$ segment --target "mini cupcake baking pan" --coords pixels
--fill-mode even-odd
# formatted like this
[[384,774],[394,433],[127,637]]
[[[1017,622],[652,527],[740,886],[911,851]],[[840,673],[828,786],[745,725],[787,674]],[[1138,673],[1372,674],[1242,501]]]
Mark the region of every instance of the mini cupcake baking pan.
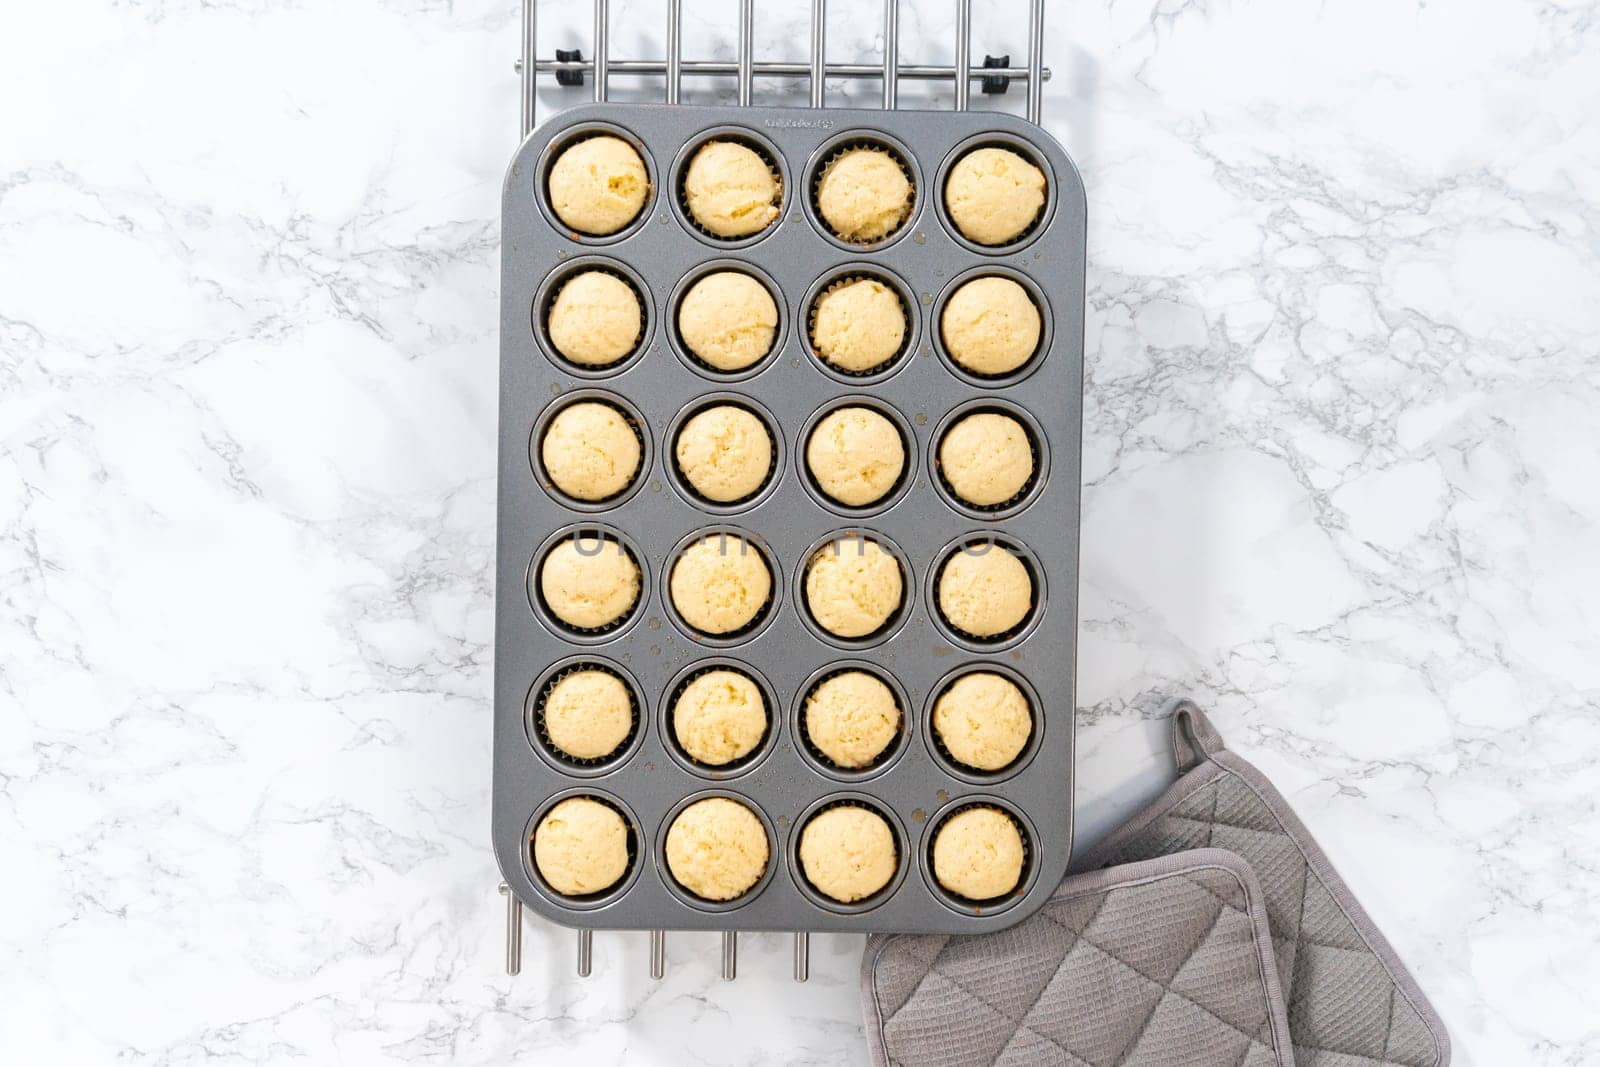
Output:
[[[617,929],[979,933],[1015,924],[1045,902],[1068,865],[1072,828],[1086,198],[1076,168],[1039,127],[1003,114],[596,104],[565,111],[536,130],[517,152],[504,187],[500,398],[493,839],[504,880],[520,902],[560,924]],[[702,900],[674,881],[662,852],[670,819],[694,798],[730,796],[754,811],[769,837],[767,870],[747,893],[728,902]],[[696,360],[676,332],[676,307],[691,283],[711,267],[741,269],[769,286],[779,311],[774,352],[745,371],[723,375]],[[640,217],[617,234],[593,240],[565,229],[546,198],[545,177],[561,149],[599,132],[624,138],[642,156],[652,187]],[[1014,374],[986,379],[959,368],[944,350],[937,316],[958,284],[989,273],[1019,280],[1042,312],[1040,351]],[[696,634],[669,601],[674,554],[706,532],[736,532],[767,560],[773,583],[768,601],[749,625],[723,638]],[[854,532],[895,548],[904,587],[900,606],[880,629],[860,640],[834,637],[808,616],[804,567],[818,545]],[[1048,191],[1038,221],[1009,246],[988,248],[962,238],[944,212],[943,178],[962,154],[984,145],[1013,149],[1044,171]],[[759,234],[725,242],[699,229],[679,194],[693,148],[713,137],[754,146],[782,179],[781,215]],[[612,404],[638,435],[643,464],[634,482],[606,501],[577,501],[560,492],[541,468],[540,437],[565,405],[587,400]],[[1033,735],[1008,767],[989,774],[955,763],[929,722],[938,693],[965,672],[989,669],[1015,681],[1031,703]],[[832,408],[870,406],[901,433],[906,465],[902,479],[874,506],[839,506],[813,480],[806,463],[806,433]],[[591,897],[561,896],[534,865],[529,840],[543,813],[570,796],[594,797],[620,813],[628,826],[628,873]],[[892,148],[915,189],[912,216],[883,242],[856,246],[829,233],[814,200],[818,173],[839,151],[861,145]],[[894,833],[899,868],[882,891],[842,905],[807,883],[799,862],[799,835],[807,818],[842,803],[876,809]],[[877,277],[899,295],[907,315],[906,344],[889,365],[855,376],[822,364],[810,342],[811,302],[839,278]],[[740,501],[703,501],[675,465],[675,431],[713,400],[755,413],[770,431],[773,459],[767,484]],[[633,556],[642,580],[638,603],[621,621],[581,632],[565,628],[540,593],[541,556],[574,533],[595,533]],[[643,335],[635,352],[606,368],[566,363],[545,333],[549,304],[567,277],[595,267],[621,278],[642,302]],[[690,680],[715,666],[746,672],[768,705],[767,731],[747,756],[717,768],[693,760],[671,736],[671,700]],[[847,668],[879,675],[901,705],[900,731],[873,766],[835,767],[807,738],[801,716],[810,689]],[[980,803],[1006,811],[1024,836],[1026,861],[1014,893],[983,903],[952,896],[932,876],[932,843],[942,819]],[[939,469],[939,436],[964,413],[1008,413],[1026,428],[1036,473],[1013,499],[979,508],[958,499]],[[1034,606],[1020,624],[978,641],[942,617],[935,587],[951,553],[997,546],[1020,558],[1034,586]],[[561,677],[588,665],[620,679],[632,701],[633,726],[611,757],[579,761],[553,748],[540,703]]]

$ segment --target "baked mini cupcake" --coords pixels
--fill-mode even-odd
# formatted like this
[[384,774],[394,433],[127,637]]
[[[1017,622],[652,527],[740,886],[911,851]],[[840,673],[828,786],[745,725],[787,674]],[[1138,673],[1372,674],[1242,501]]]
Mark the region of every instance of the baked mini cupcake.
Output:
[[625,415],[611,404],[595,401],[581,401],[562,408],[551,420],[540,443],[541,464],[554,487],[567,495],[583,501],[601,501],[617,495],[630,486],[640,469],[642,450],[639,435]]
[[702,228],[714,236],[731,239],[745,237],[762,231],[778,218],[782,193],[780,181],[771,164],[752,148],[736,142],[712,140],[701,146],[693,156],[684,178],[683,189],[689,216]]
[[587,138],[563,150],[550,168],[547,183],[552,208],[563,223],[579,233],[595,236],[606,236],[622,230],[639,215],[650,191],[647,169],[637,151],[624,140],[609,134]]
[[684,345],[693,356],[716,370],[731,373],[744,370],[760,362],[771,350],[775,340],[779,318],[777,306],[771,293],[763,283],[751,275],[735,270],[722,270],[706,274],[692,285],[680,302],[677,313],[678,333]]
[[1025,365],[1038,350],[1042,327],[1041,312],[1026,289],[1014,279],[1000,276],[984,276],[964,282],[945,302],[940,318],[940,330],[945,349],[955,363],[972,374],[989,377],[1010,374]]
[[1032,480],[1035,464],[1032,442],[1023,425],[1012,416],[993,412],[979,412],[962,418],[947,430],[939,446],[940,474],[955,496],[973,506],[983,508],[1000,506],[1016,497]]
[[579,272],[562,284],[548,315],[546,327],[550,343],[563,358],[587,368],[601,368],[621,361],[634,352],[640,341],[643,324],[643,313],[639,299],[632,287],[618,276],[605,270],[592,269]]
[[761,419],[746,408],[733,404],[718,404],[698,412],[680,427],[675,445],[675,460],[682,475],[695,492],[709,501],[720,504],[733,503],[753,495],[765,484],[772,472],[773,452],[771,433]]
[[910,217],[913,204],[913,188],[902,164],[889,152],[881,148],[855,147],[841,152],[828,162],[821,173],[816,190],[816,207],[824,222],[837,237],[848,242],[867,244],[878,242],[900,229]]
[[900,432],[892,421],[879,412],[864,406],[850,406],[834,410],[817,422],[808,439],[806,454],[807,468],[824,494],[841,504],[851,507],[869,506],[884,498],[895,488],[905,469],[905,448]]
[[628,828],[622,816],[609,805],[588,797],[571,797],[556,804],[543,816],[534,831],[532,846],[535,866],[543,880],[557,893],[568,896],[584,896],[602,892],[616,884],[628,870]]
[[821,629],[838,637],[850,639],[868,637],[884,627],[899,609],[903,600],[904,582],[899,562],[875,540],[847,533],[814,554],[808,563],[805,580],[807,608]]
[[736,534],[712,533],[686,548],[673,565],[669,580],[669,590],[673,605],[681,618],[693,629],[712,635],[734,634],[755,622],[770,601],[773,577],[762,553]]
[[864,374],[878,370],[898,356],[908,330],[907,311],[898,293],[885,283],[871,277],[855,277],[838,282],[829,287],[816,299],[811,315],[810,336],[815,351],[826,363],[845,373]]
[[563,675],[545,695],[539,712],[544,734],[556,749],[575,760],[597,760],[612,755],[632,734],[635,710],[629,688],[616,676],[605,670],[586,668]]
[[718,668],[699,674],[683,687],[674,701],[671,715],[673,735],[685,752],[695,761],[714,767],[724,766],[748,755],[758,747],[767,733],[769,716],[760,687],[749,677],[735,670]]
[[989,671],[975,671],[959,677],[938,698],[933,708],[932,725],[935,735],[948,753],[959,763],[978,771],[993,772],[1004,769],[1020,755],[1031,737],[1033,725],[1028,699],[1015,683],[1001,674]]
[[985,147],[966,153],[950,170],[944,189],[945,203],[950,219],[960,233],[974,243],[991,246],[1006,244],[1018,238],[1036,222],[1044,207],[1046,182],[1042,171],[1018,153],[1005,148]]
[[1017,888],[1024,868],[1025,850],[1020,830],[1009,815],[996,807],[979,806],[965,809],[946,819],[938,829],[933,846],[933,867],[936,880],[947,891],[972,901],[987,901],[1006,895]]
[[842,903],[853,903],[873,895],[888,885],[897,871],[899,861],[893,833],[888,823],[881,815],[864,807],[844,804],[823,810],[808,821],[802,831],[799,847],[799,859],[806,879],[820,894]]
[[1001,638],[1022,623],[1032,609],[1034,594],[1031,578],[1025,566],[1015,554],[997,544],[958,550],[950,556],[939,576],[937,594],[939,610],[949,624],[962,633],[981,639]]
[[641,588],[641,569],[627,550],[615,540],[592,534],[566,538],[552,548],[541,563],[539,575],[540,591],[546,605],[561,622],[580,631],[607,628],[625,618],[638,602]]
[[749,891],[763,878],[770,856],[768,837],[760,820],[747,806],[726,797],[710,797],[689,805],[673,820],[665,839],[666,862],[671,875],[684,889],[706,900],[721,902],[736,899]]
[[825,679],[808,694],[803,709],[803,728],[807,739],[829,762],[842,769],[856,770],[872,766],[890,748],[900,731],[903,714],[892,689],[880,679],[863,670],[846,670]]

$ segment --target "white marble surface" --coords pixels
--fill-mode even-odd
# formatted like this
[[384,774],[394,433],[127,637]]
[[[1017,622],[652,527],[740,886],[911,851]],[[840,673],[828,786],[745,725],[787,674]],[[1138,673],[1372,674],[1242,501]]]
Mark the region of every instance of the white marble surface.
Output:
[[[497,873],[487,845],[499,183],[516,127],[516,6],[503,1],[55,0],[0,12],[0,1042],[6,1062],[34,1064],[330,1062],[830,1064],[864,1060],[855,991],[859,939],[817,937],[811,984],[790,985],[787,938],[746,937],[737,983],[719,982],[714,937],[674,938],[666,982],[648,981],[643,935],[601,935],[591,981],[570,979],[570,935],[530,923],[521,979],[502,975]],[[1465,1065],[1600,1063],[1600,716],[1600,125],[1600,13],[1589,3],[1075,1],[1052,6],[1045,122],[1082,165],[1091,207],[1078,802],[1086,839],[1162,785],[1160,702],[1187,692],[1282,786],[1438,1004]],[[905,59],[950,56],[950,3],[916,3],[902,17]],[[1023,52],[1021,2],[980,3],[975,50]],[[803,5],[763,5],[758,48],[798,59],[807,35]],[[875,55],[876,4],[835,5],[834,59]],[[655,53],[663,4],[617,4],[615,55]],[[687,50],[730,56],[731,6],[690,1]],[[546,45],[587,42],[587,4],[546,4]],[[944,100],[908,84],[908,104]]]

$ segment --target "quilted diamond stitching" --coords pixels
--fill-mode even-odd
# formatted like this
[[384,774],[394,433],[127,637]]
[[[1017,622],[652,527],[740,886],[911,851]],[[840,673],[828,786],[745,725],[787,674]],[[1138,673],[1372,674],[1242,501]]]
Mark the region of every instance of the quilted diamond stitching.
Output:
[[[886,1031],[904,1010],[917,1001],[929,978],[937,973],[942,984],[991,1015],[997,1015],[1017,1027],[991,1059],[991,1067],[1000,1062],[1024,1033],[1059,1050],[1070,1062],[1093,1067],[1092,1061],[1085,1060],[1052,1036],[1036,1028],[1031,1021],[1051,980],[1075,949],[1084,945],[1142,982],[1161,991],[1129,1041],[1124,1045],[1112,1067],[1126,1063],[1137,1048],[1151,1021],[1160,1013],[1162,1004],[1170,999],[1180,1002],[1246,1041],[1237,1064],[1247,1064],[1254,1049],[1271,1049],[1270,1043],[1172,988],[1170,982],[1153,978],[1128,961],[1098,944],[1090,935],[1113,893],[1138,890],[1147,887],[1135,886],[1100,894],[1088,919],[1082,922],[1081,932],[1061,921],[1056,914],[1066,904],[1043,907],[1035,918],[1049,923],[1065,936],[1065,948],[1051,963],[1036,965],[1048,975],[1020,1017],[1016,1018],[952,976],[939,970],[941,962],[945,962],[952,943],[947,941],[933,955],[928,968],[909,997],[896,1009],[885,1013],[883,1025]],[[1187,961],[1204,953],[1226,915],[1232,914],[1249,920],[1248,913],[1241,907],[1224,899],[1202,880],[1190,877],[1183,881],[1205,891],[1215,904],[1205,933],[1184,956]]]
[[[1389,1040],[1397,1028],[1392,1016],[1387,1025],[1382,1059],[1375,1058],[1344,1040],[1326,1048],[1306,1033],[1307,1001],[1318,995],[1298,988],[1294,978],[1302,954],[1313,947],[1358,952],[1326,941],[1354,926],[1340,909],[1326,921],[1338,923],[1338,930],[1311,932],[1303,921],[1312,887],[1328,892],[1301,855],[1297,905],[1288,910],[1270,905],[1276,886],[1269,884],[1271,876],[1247,842],[1256,837],[1289,841],[1297,857],[1300,853],[1292,838],[1274,818],[1275,832],[1225,816],[1224,786],[1231,795],[1226,799],[1241,805],[1262,803],[1252,788],[1229,771],[1202,784],[1145,827],[1143,834],[1118,851],[1122,860],[1144,859],[1195,847],[1196,832],[1208,819],[1197,812],[1209,809],[1214,824],[1205,828],[1204,844],[1214,844],[1217,826],[1240,832],[1245,841],[1217,843],[1242,854],[1260,876],[1268,895],[1270,924],[1288,1009],[1292,1043],[1297,1052],[1337,1054],[1384,1067],[1431,1067],[1435,1058],[1408,1057],[1389,1048]],[[1170,835],[1181,840],[1174,847],[1145,850],[1138,848],[1142,838]],[[1396,998],[1391,1011],[1417,1015],[1412,1006]]]

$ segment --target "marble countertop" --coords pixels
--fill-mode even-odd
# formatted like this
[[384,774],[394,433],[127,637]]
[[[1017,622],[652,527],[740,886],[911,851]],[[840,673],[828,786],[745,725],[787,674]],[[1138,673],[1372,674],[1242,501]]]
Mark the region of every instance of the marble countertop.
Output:
[[[498,0],[60,2],[11,6],[0,20],[0,422],[0,1040],[10,1061],[33,1064],[328,1062],[830,1064],[864,1061],[856,988],[860,938],[816,936],[810,984],[791,985],[787,935],[745,936],[738,981],[720,982],[715,936],[673,936],[665,982],[649,980],[644,935],[599,934],[592,979],[572,979],[572,934],[530,919],[521,977],[502,974],[502,908],[488,836],[499,192],[517,125],[517,5]],[[1081,165],[1090,206],[1077,806],[1085,842],[1166,784],[1161,703],[1190,693],[1289,797],[1442,1012],[1463,1065],[1600,1063],[1600,712],[1600,128],[1600,18],[1589,3],[1070,2],[1051,6],[1045,124]],[[907,3],[901,23],[903,61],[949,60],[953,3]],[[659,55],[664,4],[616,3],[613,56]],[[1024,4],[978,2],[974,51],[1024,53]],[[835,5],[829,58],[874,60],[877,5]],[[732,6],[690,2],[685,51],[731,58]],[[760,16],[759,54],[801,59],[808,33],[804,4]],[[543,46],[588,45],[587,4],[545,4]],[[907,82],[903,105],[948,107],[948,92]],[[872,105],[877,87],[833,85],[830,100]],[[617,97],[655,98],[660,83],[618,79]],[[798,101],[804,85],[772,82],[758,99]],[[584,98],[548,86],[544,113]]]

